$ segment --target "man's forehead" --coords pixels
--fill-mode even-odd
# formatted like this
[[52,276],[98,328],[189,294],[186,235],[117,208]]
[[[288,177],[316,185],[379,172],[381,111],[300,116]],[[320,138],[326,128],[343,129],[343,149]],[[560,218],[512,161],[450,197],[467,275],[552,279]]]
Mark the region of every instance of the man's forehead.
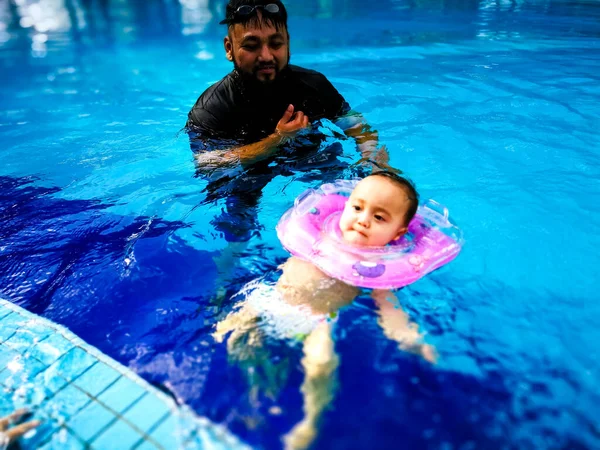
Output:
[[241,40],[251,38],[266,39],[285,36],[283,32],[278,30],[274,26],[269,26],[265,24],[260,28],[252,26],[246,26],[242,24],[235,24],[233,28],[233,34],[234,38]]

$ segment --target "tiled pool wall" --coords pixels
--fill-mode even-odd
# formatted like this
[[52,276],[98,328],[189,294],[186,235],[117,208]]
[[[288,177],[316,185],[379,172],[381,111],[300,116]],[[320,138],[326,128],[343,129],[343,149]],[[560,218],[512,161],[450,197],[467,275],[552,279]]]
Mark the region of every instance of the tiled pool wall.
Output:
[[0,299],[0,417],[26,406],[42,424],[19,440],[22,449],[162,449],[226,449],[249,448],[235,437],[224,427],[196,415],[188,408],[177,405],[173,399],[145,381],[128,369],[89,345],[62,326],[35,315],[7,301]]

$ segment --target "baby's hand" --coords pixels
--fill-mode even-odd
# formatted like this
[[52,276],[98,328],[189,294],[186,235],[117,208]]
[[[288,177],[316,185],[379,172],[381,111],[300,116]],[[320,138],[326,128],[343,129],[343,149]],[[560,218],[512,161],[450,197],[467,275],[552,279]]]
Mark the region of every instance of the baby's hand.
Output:
[[420,353],[423,358],[427,361],[433,364],[436,364],[438,358],[438,354],[434,347],[428,344],[422,344]]

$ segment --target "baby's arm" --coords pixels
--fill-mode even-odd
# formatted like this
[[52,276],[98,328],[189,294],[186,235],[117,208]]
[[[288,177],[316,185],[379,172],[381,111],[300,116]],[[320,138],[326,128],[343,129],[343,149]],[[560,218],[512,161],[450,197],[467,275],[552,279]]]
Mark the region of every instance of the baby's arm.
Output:
[[379,323],[383,330],[385,336],[399,343],[399,347],[403,350],[418,354],[428,361],[434,363],[436,362],[437,356],[435,349],[430,345],[422,343],[422,336],[419,332],[417,324],[410,321],[409,317],[401,307],[397,298],[391,291],[379,290],[373,290],[371,295],[378,307],[378,312],[380,316]]

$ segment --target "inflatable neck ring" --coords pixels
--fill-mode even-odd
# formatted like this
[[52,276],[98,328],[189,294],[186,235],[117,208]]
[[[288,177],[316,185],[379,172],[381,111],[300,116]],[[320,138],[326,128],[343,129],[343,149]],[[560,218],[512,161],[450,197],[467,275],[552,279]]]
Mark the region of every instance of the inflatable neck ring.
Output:
[[345,205],[358,180],[338,180],[333,183],[324,184],[318,190],[310,189],[299,196],[292,207],[281,218],[276,228],[278,237],[283,245],[291,254],[313,263],[327,275],[359,287],[378,289],[390,289],[403,287],[416,281],[428,273],[452,261],[460,251],[463,243],[461,231],[450,222],[446,208],[432,200],[420,205],[404,236],[383,247],[356,246],[343,241],[339,223]]

